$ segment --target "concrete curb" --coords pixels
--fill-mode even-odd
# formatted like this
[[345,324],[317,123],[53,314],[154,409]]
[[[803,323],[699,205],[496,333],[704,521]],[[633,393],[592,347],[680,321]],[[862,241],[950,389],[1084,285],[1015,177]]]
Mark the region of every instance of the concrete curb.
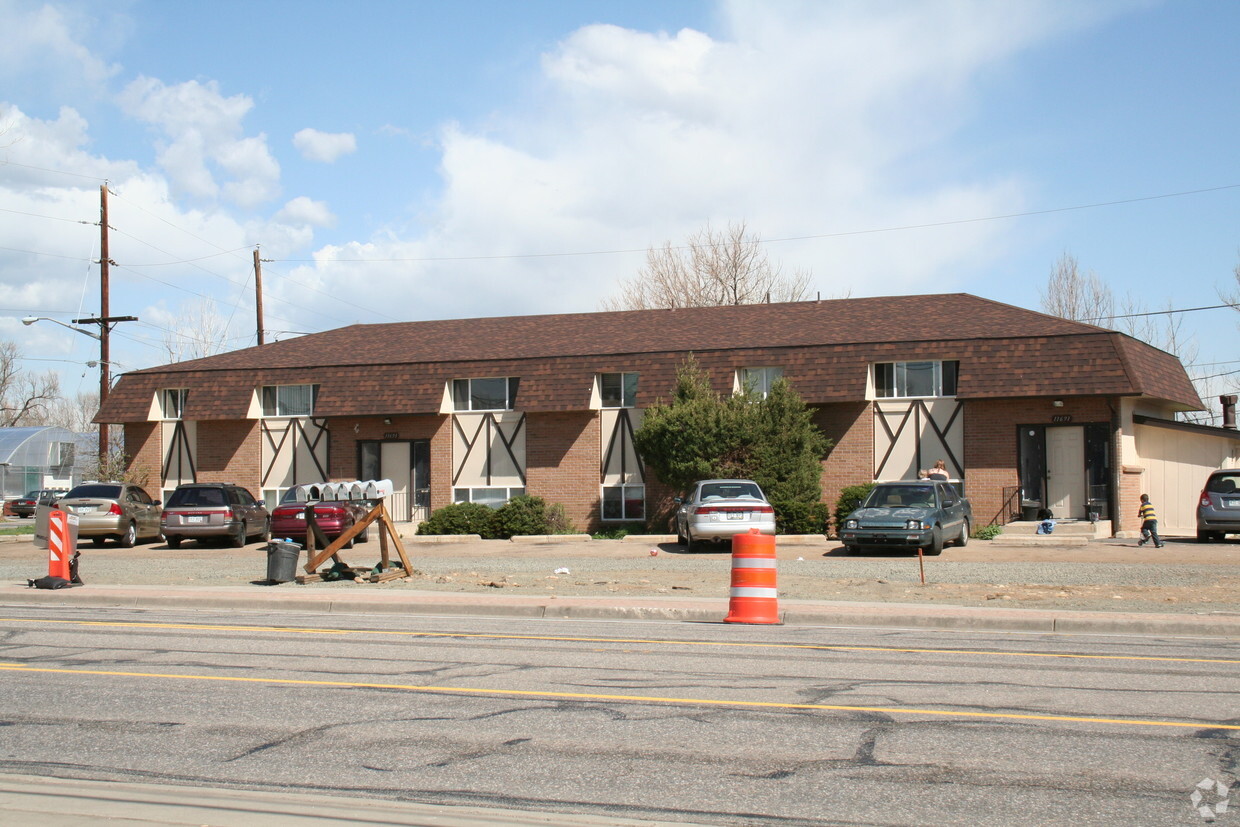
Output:
[[[92,586],[52,591],[0,585],[0,605],[77,608],[166,609],[241,611],[280,611],[331,614],[385,614],[599,620],[646,620],[672,622],[721,623],[729,611],[726,599],[539,597],[522,597],[412,591],[341,594],[329,589],[304,590],[295,586],[268,587],[258,586],[205,588],[185,587],[126,587]],[[830,603],[815,601],[783,601],[780,617],[786,625],[1027,632],[1070,634],[1107,634],[1183,636],[1240,639],[1240,615],[1183,615],[1000,608],[871,603]]]

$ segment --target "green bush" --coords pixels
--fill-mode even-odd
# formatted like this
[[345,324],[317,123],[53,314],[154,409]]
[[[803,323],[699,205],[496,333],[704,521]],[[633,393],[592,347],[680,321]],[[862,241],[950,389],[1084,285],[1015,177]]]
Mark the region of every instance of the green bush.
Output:
[[850,513],[858,508],[876,485],[872,482],[848,486],[842,489],[836,503],[834,514],[834,523],[837,534],[844,521]]
[[809,503],[790,501],[772,502],[775,512],[777,533],[791,535],[824,534],[828,531],[830,512],[826,504],[819,502]]
[[975,529],[971,534],[971,538],[981,540],[992,540],[1003,532],[1003,526],[998,524],[990,524]]
[[428,520],[421,522],[418,527],[418,533],[426,535],[444,535],[477,534],[486,539],[496,538],[496,511],[485,505],[474,503],[459,503],[443,507],[433,512]]
[[540,496],[520,495],[512,498],[495,512],[495,531],[498,537],[505,539],[520,535],[543,535],[551,533],[548,529],[546,502]]

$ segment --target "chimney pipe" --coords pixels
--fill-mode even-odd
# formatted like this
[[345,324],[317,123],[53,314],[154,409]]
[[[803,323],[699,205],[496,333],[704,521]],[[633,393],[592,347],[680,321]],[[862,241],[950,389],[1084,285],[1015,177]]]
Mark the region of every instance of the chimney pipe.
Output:
[[1236,411],[1237,395],[1233,394],[1231,395],[1221,395],[1219,398],[1222,410],[1222,427],[1234,430],[1237,430]]

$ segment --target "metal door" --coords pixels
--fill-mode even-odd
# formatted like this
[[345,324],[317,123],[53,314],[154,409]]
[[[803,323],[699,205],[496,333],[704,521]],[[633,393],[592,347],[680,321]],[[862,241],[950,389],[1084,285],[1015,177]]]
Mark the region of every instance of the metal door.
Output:
[[1047,474],[1047,492],[1048,506],[1056,519],[1077,519],[1086,517],[1085,441],[1083,426],[1046,428]]

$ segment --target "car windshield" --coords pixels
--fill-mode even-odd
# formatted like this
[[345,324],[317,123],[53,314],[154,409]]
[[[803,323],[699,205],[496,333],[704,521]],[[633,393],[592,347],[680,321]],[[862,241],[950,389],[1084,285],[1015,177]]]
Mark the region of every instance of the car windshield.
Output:
[[82,484],[71,490],[66,498],[89,498],[118,499],[121,495],[122,486],[115,484]]
[[1240,472],[1234,473],[1213,475],[1208,481],[1206,486],[1206,490],[1211,493],[1224,494],[1232,494],[1240,491]]
[[700,496],[703,501],[713,499],[748,497],[758,499],[762,499],[761,491],[756,484],[748,482],[724,482],[701,485]]
[[904,486],[892,485],[876,487],[866,499],[864,506],[874,508],[934,507],[934,492],[929,486]]
[[24,498],[27,499],[37,499],[42,492],[35,490],[37,491],[32,491],[27,493]]
[[226,498],[224,490],[219,488],[179,488],[168,499],[167,507],[218,507],[226,505]]

